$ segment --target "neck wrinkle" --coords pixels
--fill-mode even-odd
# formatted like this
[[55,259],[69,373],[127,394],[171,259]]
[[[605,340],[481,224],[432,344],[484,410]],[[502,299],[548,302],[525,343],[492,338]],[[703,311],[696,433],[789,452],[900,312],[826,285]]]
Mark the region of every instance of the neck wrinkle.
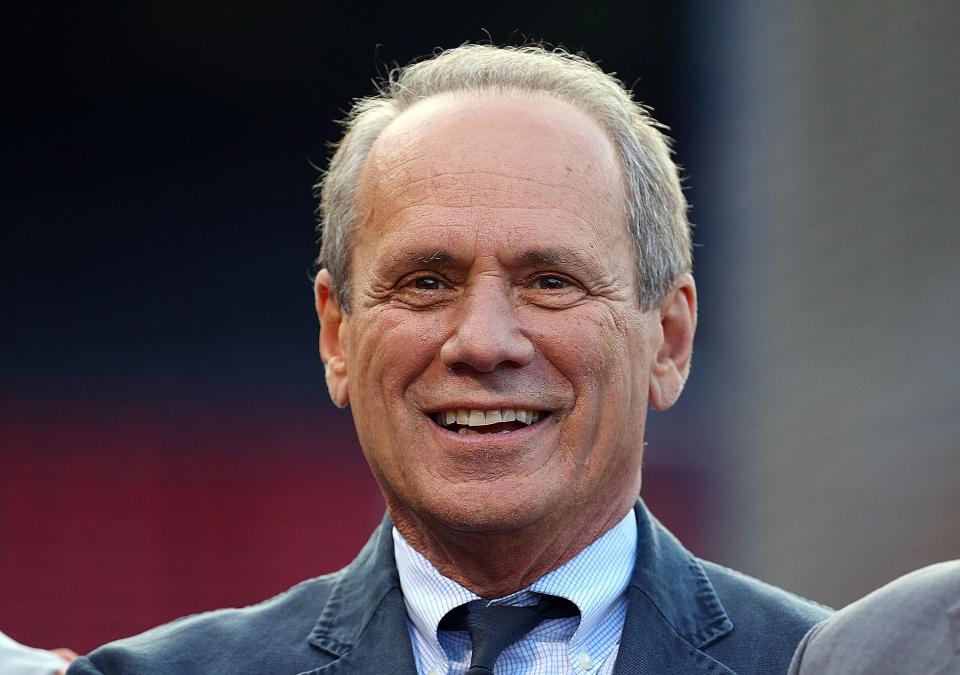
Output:
[[441,574],[486,600],[501,598],[524,589],[543,576],[567,562],[613,527],[633,508],[635,501],[619,509],[609,509],[603,516],[588,520],[578,527],[558,528],[568,536],[546,535],[559,530],[536,523],[517,530],[502,532],[486,532],[458,530],[434,520],[413,517],[406,511],[388,506],[393,523],[409,544],[429,561]]

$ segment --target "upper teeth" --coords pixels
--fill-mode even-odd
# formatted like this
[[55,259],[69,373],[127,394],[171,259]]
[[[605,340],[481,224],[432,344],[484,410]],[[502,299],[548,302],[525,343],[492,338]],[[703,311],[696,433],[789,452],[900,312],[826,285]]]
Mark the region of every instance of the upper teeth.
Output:
[[527,409],[505,408],[484,411],[472,409],[453,409],[439,412],[434,414],[436,421],[441,425],[459,424],[469,426],[483,426],[506,422],[518,421],[530,425],[537,421],[541,416],[541,412]]

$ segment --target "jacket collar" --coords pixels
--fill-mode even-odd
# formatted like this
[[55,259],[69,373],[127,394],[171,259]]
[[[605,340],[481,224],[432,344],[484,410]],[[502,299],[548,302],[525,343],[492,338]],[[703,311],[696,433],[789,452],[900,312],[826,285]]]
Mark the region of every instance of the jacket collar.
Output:
[[733,626],[701,564],[639,501],[635,508],[638,527],[637,559],[628,593],[628,608],[615,669],[616,673],[704,672],[733,675],[733,672],[701,651],[732,631]]
[[317,623],[307,638],[310,645],[334,658],[332,662],[305,675],[333,675],[337,673],[382,673],[386,664],[391,664],[388,671],[400,675],[416,675],[414,657],[405,618],[405,610],[395,563],[391,533],[392,523],[386,515],[380,525],[354,561],[339,572]]
[[[714,675],[735,675],[732,671],[700,651],[728,634],[734,628],[699,561],[648,512],[640,500],[635,507],[638,529],[637,558],[628,593],[628,608],[615,669],[616,673],[708,672]],[[392,673],[415,675],[416,671],[394,557],[390,518],[385,516],[379,527],[354,561],[339,573],[317,623],[307,639],[309,644],[336,659],[331,663],[310,673],[318,674],[382,672],[387,663]]]

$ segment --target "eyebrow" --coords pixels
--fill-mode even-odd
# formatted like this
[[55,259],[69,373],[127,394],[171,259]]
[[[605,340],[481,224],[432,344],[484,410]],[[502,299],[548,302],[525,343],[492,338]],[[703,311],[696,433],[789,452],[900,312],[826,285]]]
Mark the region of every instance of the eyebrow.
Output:
[[527,250],[521,253],[516,258],[519,263],[533,266],[552,267],[563,269],[588,270],[591,266],[589,258],[577,250],[571,249],[548,248]]
[[427,249],[429,250],[415,251],[410,253],[405,256],[405,261],[413,264],[432,265],[430,264],[443,265],[449,264],[455,261],[455,257],[443,251],[436,249]]
[[390,274],[405,273],[411,269],[420,268],[433,269],[455,267],[461,259],[447,251],[436,248],[425,248],[390,256],[383,261],[383,272]]

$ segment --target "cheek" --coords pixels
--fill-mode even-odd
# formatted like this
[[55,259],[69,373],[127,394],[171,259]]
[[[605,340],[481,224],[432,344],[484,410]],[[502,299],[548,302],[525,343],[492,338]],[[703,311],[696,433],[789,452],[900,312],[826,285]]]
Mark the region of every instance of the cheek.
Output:
[[642,336],[637,326],[610,312],[598,311],[572,317],[559,314],[551,329],[540,332],[541,345],[545,357],[573,387],[575,392],[574,408],[561,430],[561,441],[566,449],[565,458],[578,471],[592,473],[595,460],[602,459],[601,464],[609,464],[606,460],[623,452],[629,453],[642,433],[646,406],[646,381],[639,365],[642,360]]
[[628,362],[633,358],[630,342],[635,338],[630,335],[626,325],[607,312],[587,311],[573,316],[563,312],[551,315],[550,321],[539,325],[536,334],[536,340],[548,361],[578,389],[578,398],[626,385],[625,378],[629,376]]
[[[350,364],[351,400],[354,407],[362,410],[372,405],[379,408],[386,407],[386,401],[399,401],[408,386],[437,358],[442,342],[442,323],[436,316],[393,310],[382,310],[352,324]],[[376,399],[383,403],[375,404]]]

